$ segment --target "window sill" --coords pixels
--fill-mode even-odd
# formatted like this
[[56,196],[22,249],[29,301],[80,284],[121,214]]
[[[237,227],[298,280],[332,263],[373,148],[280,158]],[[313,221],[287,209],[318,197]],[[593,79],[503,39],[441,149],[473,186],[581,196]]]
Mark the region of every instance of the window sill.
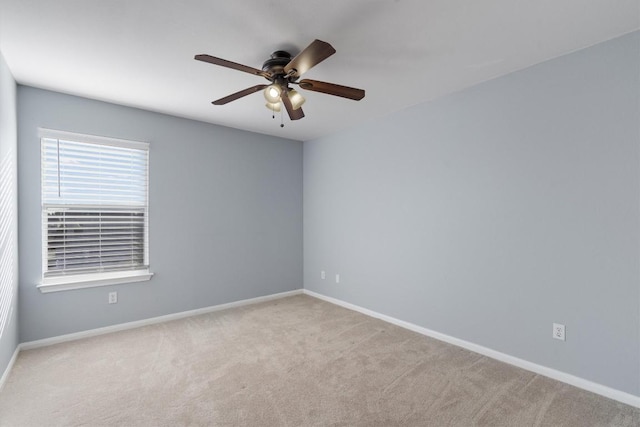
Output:
[[146,270],[142,271],[111,272],[103,273],[43,278],[41,283],[37,287],[43,293],[63,291],[111,285],[137,282],[150,280],[154,274]]

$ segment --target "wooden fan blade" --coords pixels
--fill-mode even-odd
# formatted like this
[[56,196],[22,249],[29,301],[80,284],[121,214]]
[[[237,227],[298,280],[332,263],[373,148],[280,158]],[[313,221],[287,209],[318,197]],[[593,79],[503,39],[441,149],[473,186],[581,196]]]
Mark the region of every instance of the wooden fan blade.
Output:
[[294,109],[291,101],[288,96],[288,91],[282,91],[281,98],[282,102],[284,105],[291,120],[298,120],[306,116],[302,110],[302,108]]
[[336,51],[329,43],[316,39],[308,46],[288,63],[284,68],[284,72],[288,73],[292,70],[295,71],[294,76],[300,76],[319,63],[323,61],[335,53]]
[[204,54],[195,55],[194,59],[205,62],[241,71],[255,75],[261,76],[265,76],[269,75],[269,74],[261,70],[233,62],[219,58]]
[[365,95],[365,90],[335,84],[313,80],[304,79],[299,82],[299,86],[303,89],[313,91],[324,93],[354,100],[361,100]]
[[212,102],[212,104],[217,105],[223,105],[230,102],[251,94],[260,91],[269,85],[258,85],[245,89]]

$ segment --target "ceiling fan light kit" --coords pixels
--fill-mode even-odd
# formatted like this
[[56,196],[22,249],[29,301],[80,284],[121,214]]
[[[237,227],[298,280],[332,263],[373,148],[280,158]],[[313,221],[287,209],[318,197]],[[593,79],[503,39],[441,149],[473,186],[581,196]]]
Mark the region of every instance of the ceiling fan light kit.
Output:
[[329,43],[316,39],[293,58],[288,52],[280,50],[275,52],[264,62],[261,70],[205,54],[196,55],[195,59],[201,61],[241,71],[265,78],[272,83],[265,85],[258,85],[242,90],[212,102],[215,105],[223,105],[243,97],[262,90],[267,101],[266,107],[272,111],[280,111],[283,104],[291,120],[298,120],[305,117],[301,107],[306,101],[301,94],[289,85],[296,85],[303,89],[341,97],[354,100],[361,100],[365,95],[365,90],[330,83],[306,79],[298,81],[301,75],[336,52]]

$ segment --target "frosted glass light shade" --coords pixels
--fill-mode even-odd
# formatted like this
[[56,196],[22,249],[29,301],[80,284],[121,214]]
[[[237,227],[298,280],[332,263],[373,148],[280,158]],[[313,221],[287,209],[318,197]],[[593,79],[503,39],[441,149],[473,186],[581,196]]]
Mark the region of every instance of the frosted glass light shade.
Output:
[[301,94],[296,91],[292,89],[288,91],[288,96],[291,101],[293,109],[296,110],[300,108],[304,103],[306,100]]
[[264,89],[264,93],[265,99],[270,103],[278,103],[280,100],[281,89],[278,85],[274,84],[273,84]]
[[269,102],[264,105],[270,110],[276,112],[280,112],[281,110],[281,103],[279,102],[273,103],[269,103]]

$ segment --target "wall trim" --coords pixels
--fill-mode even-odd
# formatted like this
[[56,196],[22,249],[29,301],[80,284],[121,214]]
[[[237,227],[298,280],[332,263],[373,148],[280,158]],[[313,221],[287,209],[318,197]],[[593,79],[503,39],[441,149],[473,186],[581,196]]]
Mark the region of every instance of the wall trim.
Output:
[[19,344],[18,344],[14,352],[12,357],[9,362],[3,374],[0,378],[0,390],[1,392],[9,375],[13,367],[16,360],[21,349],[21,345]]
[[302,293],[325,301],[387,322],[412,331],[480,354],[491,358],[541,375],[614,400],[640,409],[640,396],[638,396],[615,389],[560,371],[522,359],[476,344],[435,331],[386,315],[341,300],[304,289]]
[[125,323],[49,338],[22,343],[18,345],[0,380],[1,391],[12,369],[20,351],[38,348],[81,339],[180,319],[223,310],[275,300],[291,296],[303,294],[379,319],[395,325],[421,334],[477,353],[491,358],[550,378],[594,393],[640,409],[640,397],[563,372],[522,359],[476,344],[428,329],[360,306],[304,289],[299,289],[285,292],[227,303]]
[[[94,329],[37,340],[22,343],[18,346],[20,350],[28,350],[81,339],[146,326],[199,315],[213,312],[275,300],[304,293],[301,288],[296,290],[290,291],[264,296],[222,304],[176,313],[130,322]],[[6,369],[5,375],[10,370]]]

